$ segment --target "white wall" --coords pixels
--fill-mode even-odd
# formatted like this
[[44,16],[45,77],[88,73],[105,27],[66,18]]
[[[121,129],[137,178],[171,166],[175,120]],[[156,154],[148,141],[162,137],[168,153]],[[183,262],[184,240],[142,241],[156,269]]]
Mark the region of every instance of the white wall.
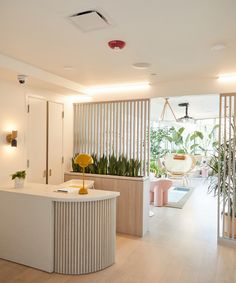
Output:
[[[43,96],[49,99],[63,102],[65,111],[64,128],[64,144],[65,170],[70,170],[71,163],[71,159],[73,152],[73,107],[71,102],[67,98],[45,90],[38,90],[20,86],[18,82],[13,82],[0,79],[0,184],[4,183],[10,180],[9,175],[13,173],[17,170],[22,170],[26,169],[27,153],[26,142],[27,134],[27,124],[26,101],[26,95],[34,95]],[[17,140],[18,144],[17,148],[12,147],[6,143],[6,134],[12,131],[10,130],[18,130],[18,136]]]

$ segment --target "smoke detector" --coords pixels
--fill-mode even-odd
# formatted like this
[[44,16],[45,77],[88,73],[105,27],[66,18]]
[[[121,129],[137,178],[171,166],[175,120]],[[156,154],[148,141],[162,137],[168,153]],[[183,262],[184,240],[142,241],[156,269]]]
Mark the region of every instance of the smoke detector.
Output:
[[81,12],[72,15],[69,17],[70,19],[78,28],[84,32],[88,32],[105,28],[109,26],[110,25],[106,17],[100,12],[96,10],[89,10]]
[[124,48],[126,44],[124,41],[120,40],[112,40],[108,42],[109,47],[112,49],[116,50],[120,50]]

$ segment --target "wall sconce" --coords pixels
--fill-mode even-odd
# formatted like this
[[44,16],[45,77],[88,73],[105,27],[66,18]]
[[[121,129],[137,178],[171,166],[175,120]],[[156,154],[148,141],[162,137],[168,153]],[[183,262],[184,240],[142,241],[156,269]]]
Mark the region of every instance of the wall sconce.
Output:
[[17,135],[17,131],[12,131],[12,133],[8,134],[7,133],[6,140],[9,144],[11,144],[12,147],[17,147],[17,139],[16,141]]

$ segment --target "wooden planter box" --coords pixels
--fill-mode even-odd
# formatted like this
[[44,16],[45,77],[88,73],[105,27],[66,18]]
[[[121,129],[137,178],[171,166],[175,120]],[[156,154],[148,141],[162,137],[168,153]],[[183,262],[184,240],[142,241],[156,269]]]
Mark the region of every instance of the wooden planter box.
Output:
[[[92,180],[95,182],[95,189],[104,190],[115,191],[120,192],[120,197],[117,198],[116,228],[116,232],[128,234],[141,237],[148,231],[149,213],[149,177],[128,177],[108,175],[90,174],[85,174],[85,179]],[[65,181],[73,179],[82,179],[82,174],[75,172],[66,172],[64,176]]]

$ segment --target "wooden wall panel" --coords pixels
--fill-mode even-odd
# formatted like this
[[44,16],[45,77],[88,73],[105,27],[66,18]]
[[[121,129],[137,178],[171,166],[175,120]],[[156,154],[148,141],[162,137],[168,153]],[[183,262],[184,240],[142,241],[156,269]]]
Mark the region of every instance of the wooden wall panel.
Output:
[[150,133],[150,100],[145,99],[143,100],[135,100],[111,102],[92,103],[74,104],[74,154],[81,153],[96,154],[100,158],[103,154],[108,156],[113,153],[118,157],[119,155],[123,155],[130,159],[132,158],[141,160],[142,165],[139,174],[145,176],[149,174],[149,159],[150,143],[149,139]]

